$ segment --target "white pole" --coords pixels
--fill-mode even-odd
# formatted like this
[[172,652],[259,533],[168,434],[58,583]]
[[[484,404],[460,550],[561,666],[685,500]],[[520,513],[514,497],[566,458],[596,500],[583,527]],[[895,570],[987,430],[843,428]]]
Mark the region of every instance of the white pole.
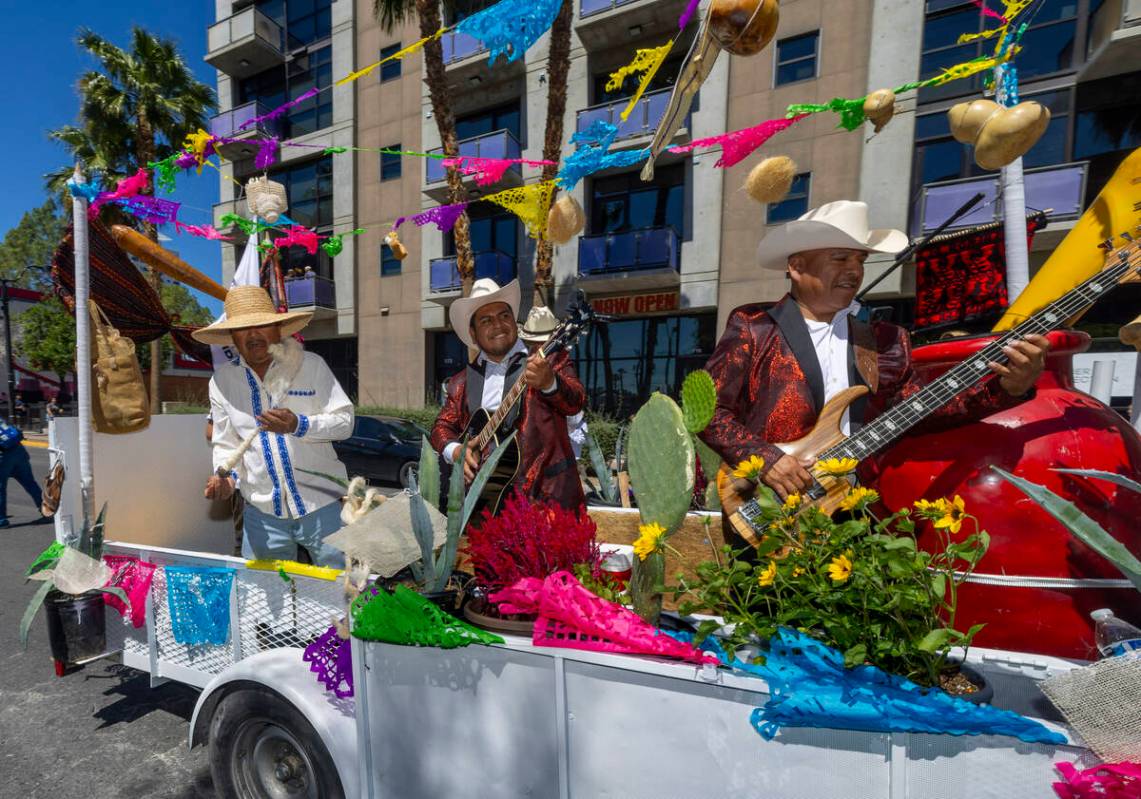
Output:
[[1093,364],[1089,393],[1105,405],[1111,405],[1113,381],[1115,368],[1115,360],[1097,360]]
[[[77,347],[76,362],[77,397],[78,404],[79,468],[83,516],[94,524],[94,494],[91,407],[91,368],[88,301],[89,297],[89,250],[88,201],[77,194],[73,199],[73,226],[75,285],[75,314]],[[83,184],[83,176],[77,163],[73,177],[75,184]]]
[[[1003,206],[1006,276],[1008,300],[1011,305],[1026,287],[1029,281],[1029,262],[1026,231],[1026,210],[1022,161],[1020,157],[1001,170],[1001,186],[1003,194]],[[1009,99],[1006,87],[1007,63],[995,68],[996,100],[1003,105],[1007,105]]]
[[1131,425],[1141,433],[1141,353],[1139,353],[1137,364],[1135,368],[1133,396],[1131,408]]

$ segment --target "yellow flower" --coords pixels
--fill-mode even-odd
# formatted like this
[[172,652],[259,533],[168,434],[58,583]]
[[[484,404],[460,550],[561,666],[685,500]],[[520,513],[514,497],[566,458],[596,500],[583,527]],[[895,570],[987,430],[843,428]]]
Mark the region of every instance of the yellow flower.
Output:
[[959,533],[964,519],[966,515],[965,504],[961,496],[955,495],[953,501],[940,500],[943,504],[942,510],[944,515],[933,523],[936,528],[949,528],[951,533],[955,534]]
[[805,573],[804,569],[800,567],[795,567],[792,573],[792,577],[798,577]]
[[777,566],[775,560],[770,560],[768,566],[762,571],[758,577],[758,584],[762,587],[766,587],[771,585],[774,583],[777,573]]
[[733,472],[734,477],[743,479],[754,480],[758,479],[765,464],[763,458],[753,455],[747,460],[741,461]]
[[664,527],[657,523],[639,525],[639,531],[640,535],[633,545],[634,552],[640,559],[644,561],[646,557],[657,549],[660,543],[662,537],[666,531]]
[[792,512],[798,509],[801,505],[802,499],[799,493],[793,493],[788,495],[783,504],[782,510],[786,512]]
[[837,557],[832,559],[826,569],[831,579],[837,583],[844,583],[850,576],[852,571],[851,550]]
[[841,477],[852,473],[858,465],[858,461],[853,458],[830,458],[824,460],[818,461],[815,465],[816,470],[820,473],[836,477]]
[[921,498],[913,503],[915,509],[923,514],[930,513],[936,513],[941,516],[946,502],[944,499],[939,499],[933,502]]
[[879,500],[878,492],[861,486],[851,489],[846,497],[841,502],[839,507],[843,510],[849,512],[857,508],[861,509]]

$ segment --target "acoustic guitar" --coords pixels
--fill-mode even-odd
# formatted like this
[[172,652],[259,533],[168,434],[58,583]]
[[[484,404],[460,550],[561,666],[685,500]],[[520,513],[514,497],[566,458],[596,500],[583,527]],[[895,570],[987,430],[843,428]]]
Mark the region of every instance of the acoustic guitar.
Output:
[[[1030,334],[1043,334],[1064,324],[1119,285],[1141,281],[1141,246],[1128,234],[1121,234],[1127,243],[1110,254],[1103,270],[981,349],[972,356],[862,427],[849,438],[840,431],[843,414],[855,399],[869,392],[866,386],[852,386],[840,392],[825,404],[813,429],[799,440],[776,445],[784,452],[801,459],[819,461],[834,458],[847,458],[861,461],[878,453],[959,395],[971,389],[992,375],[987,363],[1008,361],[1001,347]],[[735,531],[753,546],[758,546],[764,533],[761,509],[755,498],[758,483],[732,476],[733,466],[725,462],[717,474],[718,493],[724,513]],[[831,515],[848,493],[851,485],[848,478],[816,474],[809,490],[801,493],[802,501],[798,514],[811,506]],[[1113,251],[1113,242],[1110,238],[1101,247]]]
[[[472,416],[467,427],[467,440],[477,442],[481,464],[511,433],[520,417],[517,413],[510,424],[506,421],[528,388],[521,375],[506,393],[497,409],[492,414],[480,407]],[[508,489],[514,481],[522,464],[517,436],[508,445],[485,484],[472,516],[487,508],[492,515],[497,513]],[[577,341],[598,318],[583,297],[570,307],[566,317],[539,348],[538,353],[544,359],[560,351],[572,349]]]

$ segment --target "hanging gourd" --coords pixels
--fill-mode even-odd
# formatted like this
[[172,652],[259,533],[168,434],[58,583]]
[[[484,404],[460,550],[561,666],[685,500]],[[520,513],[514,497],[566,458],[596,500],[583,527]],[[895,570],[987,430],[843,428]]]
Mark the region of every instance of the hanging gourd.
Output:
[[585,223],[585,216],[581,206],[571,195],[563,193],[552,206],[548,215],[547,230],[547,238],[554,243],[560,245],[566,244],[576,235],[584,229]]
[[957,104],[947,113],[952,134],[957,141],[973,145],[975,161],[981,168],[991,170],[1004,167],[1023,155],[1040,139],[1050,121],[1050,111],[1035,101],[1025,101],[1009,108],[986,98]]
[[863,112],[867,119],[873,123],[875,133],[879,133],[884,126],[894,117],[896,97],[894,91],[884,88],[871,93],[864,99]]
[[760,52],[771,40],[777,29],[779,18],[779,8],[777,0],[712,0],[708,13],[709,32],[721,48],[733,55],[750,56]]

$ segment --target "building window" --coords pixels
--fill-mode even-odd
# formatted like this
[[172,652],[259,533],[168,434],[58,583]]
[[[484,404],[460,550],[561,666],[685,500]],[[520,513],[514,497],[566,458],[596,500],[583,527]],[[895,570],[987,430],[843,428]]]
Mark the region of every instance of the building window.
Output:
[[[382,152],[380,155],[380,181],[386,181],[400,178],[402,169],[401,164],[401,155],[394,153]],[[401,150],[402,145],[399,143],[390,145],[382,149],[397,151]]]
[[[326,46],[297,57],[287,69],[276,67],[239,81],[239,98],[241,103],[259,101],[272,109],[294,100],[312,89],[326,89],[332,85],[332,66],[331,47]],[[290,108],[279,124],[278,136],[288,138],[304,135],[329,127],[333,121],[333,91],[323,91]]]
[[[333,219],[333,169],[331,155],[318,159],[269,172],[269,177],[285,186],[290,203],[287,215],[298,224],[325,234],[331,232]],[[284,274],[294,269],[304,271],[305,267],[309,267],[322,277],[332,277],[332,261],[323,249],[318,248],[317,253],[311,256],[303,247],[289,247],[281,250],[281,266]],[[239,178],[243,183],[252,175]]]
[[386,244],[381,244],[380,273],[382,277],[397,275],[401,274],[401,261],[395,257],[390,247]]
[[[627,75],[620,86],[612,90],[607,90],[606,86],[611,79],[608,71],[592,76],[592,91],[593,103],[597,105],[615,102],[632,97],[640,85],[641,77],[635,74]],[[649,94],[672,87],[682,67],[684,56],[680,55],[666,59],[650,81],[644,94]]]
[[520,105],[518,101],[456,118],[456,131],[457,139],[462,141],[494,132],[500,130],[508,130],[516,140],[521,140],[521,116]]
[[656,169],[654,179],[644,183],[637,172],[592,179],[590,187],[590,234],[620,233],[632,230],[673,227],[679,237],[684,238],[686,212],[685,164],[676,164]]
[[691,372],[704,366],[716,342],[716,313],[680,316],[662,316],[616,321],[594,328],[575,350],[575,369],[586,391],[589,408],[617,419],[625,419],[650,398],[651,392],[660,391],[671,396],[679,396],[682,380]]
[[809,197],[811,173],[800,173],[794,179],[788,195],[780,202],[767,204],[767,224],[775,224],[797,219],[808,211],[809,203]]
[[[513,260],[518,257],[518,244],[520,236],[520,225],[517,217],[490,203],[477,203],[468,208],[470,242],[473,254],[499,252]],[[453,257],[456,252],[453,231],[448,231],[444,236],[444,256]]]
[[279,24],[288,35],[288,49],[291,50],[331,37],[331,7],[333,0],[258,0],[257,5],[258,9]]
[[[382,64],[380,68],[380,82],[382,83],[397,79],[401,76],[401,68],[402,62],[399,58]],[[385,47],[380,50],[380,59],[389,58],[401,50],[401,43],[396,43]]]
[[778,41],[776,49],[775,86],[782,85],[815,78],[817,74],[817,59],[819,39],[819,31],[812,32]]

